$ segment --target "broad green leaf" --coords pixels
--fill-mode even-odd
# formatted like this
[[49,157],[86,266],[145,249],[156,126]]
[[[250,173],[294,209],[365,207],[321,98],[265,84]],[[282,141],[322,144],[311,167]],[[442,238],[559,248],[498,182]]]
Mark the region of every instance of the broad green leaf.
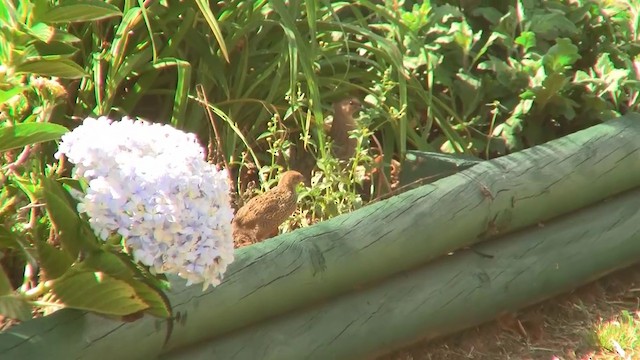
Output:
[[524,31],[513,41],[517,44],[522,46],[524,51],[525,52],[526,52],[531,48],[536,46],[536,38],[535,33],[528,31]]
[[43,192],[47,212],[55,228],[59,233],[62,247],[69,255],[73,259],[77,258],[79,252],[83,245],[90,243],[82,238],[81,223],[82,221],[77,213],[67,198],[67,194],[61,185],[54,180],[44,177],[42,182],[44,187]]
[[30,45],[39,56],[44,57],[50,58],[54,56],[59,56],[58,60],[59,59],[64,59],[71,56],[79,50],[76,47],[66,43],[57,41],[51,41],[46,43],[42,42],[37,42],[31,45]]
[[118,7],[101,0],[73,0],[67,1],[50,9],[40,20],[46,23],[65,23],[74,22],[95,21],[123,15]]
[[50,123],[21,123],[14,126],[7,126],[0,128],[0,152],[7,151],[12,149],[21,148],[25,146],[53,140],[57,140],[69,130],[61,125]]
[[139,279],[145,279],[145,282],[155,288],[167,290],[170,289],[170,284],[166,278],[165,274],[157,274],[153,275],[149,273],[146,269],[131,262],[131,258],[127,254],[121,253],[115,253],[116,256],[120,258],[123,263],[130,267],[131,270],[136,274],[135,277]]
[[66,43],[73,43],[78,42],[81,40],[79,38],[74,35],[71,34],[66,31],[59,29],[54,29],[54,34],[51,40],[52,41],[56,41]]
[[[1,104],[12,98],[14,96],[19,94],[27,88],[23,86],[16,86],[8,90],[4,90],[0,89],[0,104]],[[0,140],[0,148],[2,147],[2,143]]]
[[23,321],[30,319],[32,317],[31,312],[32,309],[30,304],[21,297],[13,294],[14,289],[13,289],[8,277],[2,267],[0,267],[0,315],[2,315],[13,319],[17,319]]
[[77,64],[69,59],[60,58],[50,60],[46,59],[36,60],[20,64],[15,69],[16,73],[30,73],[45,76],[52,76],[70,79],[78,79],[87,76],[84,70]]
[[57,298],[67,307],[96,312],[102,314],[121,316],[127,315],[150,308],[136,292],[135,288],[123,280],[119,280],[101,272],[72,272],[52,282],[52,289]]
[[572,43],[570,39],[566,38],[559,38],[554,46],[553,45],[543,57],[543,63],[547,68],[557,72],[561,72],[572,65],[581,57],[578,53],[578,47]]
[[0,313],[4,316],[22,321],[26,321],[32,318],[32,308],[30,304],[23,298],[13,294],[9,294],[0,296]]
[[45,272],[48,280],[56,279],[63,275],[71,266],[75,260],[66,252],[56,248],[50,244],[44,241],[36,241],[35,245],[37,250],[39,260],[39,264]]
[[133,287],[136,293],[150,308],[146,310],[152,315],[165,318],[170,317],[171,311],[169,300],[161,289],[156,285],[157,279],[146,276],[132,263],[132,259],[121,254],[117,254],[105,251],[93,251],[82,263],[81,267],[97,271],[102,272],[116,279],[126,281],[129,285]]
[[37,23],[27,29],[28,33],[38,39],[45,43],[51,41],[53,37],[55,32],[54,28],[46,24],[42,23]]
[[134,271],[127,265],[127,261],[131,261],[129,258],[123,259],[113,253],[103,250],[98,250],[90,253],[82,262],[82,267],[95,271],[103,272],[117,279],[129,281],[134,280]]
[[537,34],[539,38],[552,41],[560,37],[565,37],[579,34],[580,31],[573,22],[570,21],[564,14],[557,12],[546,13],[534,15],[531,20],[531,26],[529,30]]
[[136,290],[136,294],[150,307],[145,311],[154,316],[162,318],[170,318],[172,313],[171,306],[168,298],[162,291],[147,284],[141,281],[134,281],[129,284]]

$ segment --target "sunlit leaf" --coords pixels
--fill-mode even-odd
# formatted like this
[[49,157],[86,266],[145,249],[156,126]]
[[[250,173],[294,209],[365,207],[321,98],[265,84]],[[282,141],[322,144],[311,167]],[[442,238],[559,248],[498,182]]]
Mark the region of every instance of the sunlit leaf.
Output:
[[74,22],[95,21],[123,15],[118,7],[107,2],[98,0],[68,0],[50,9],[40,20],[47,23],[65,23]]
[[562,71],[576,62],[576,61],[582,57],[578,54],[578,47],[572,43],[570,39],[564,38],[560,38],[555,45],[550,48],[543,58],[543,62],[545,66],[554,71]]
[[141,274],[139,270],[135,265],[131,263],[132,260],[122,254],[116,254],[105,251],[92,251],[82,263],[82,268],[90,269],[94,271],[100,271],[116,279],[123,280],[133,287],[136,293],[149,307],[148,312],[155,316],[166,318],[170,316],[170,303],[160,288],[145,284],[146,277]]
[[14,126],[5,126],[0,129],[0,152],[22,147],[47,141],[57,140],[69,130],[63,126],[51,123],[21,123]]
[[58,299],[67,307],[84,310],[92,311],[103,314],[121,316],[128,315],[148,308],[149,307],[140,296],[136,294],[135,288],[125,281],[116,279],[102,272],[72,272],[52,282],[52,289]]
[[68,59],[54,59],[50,60],[44,59],[31,61],[20,64],[15,69],[16,73],[29,73],[47,76],[52,76],[70,79],[78,79],[87,76],[84,70],[74,62]]
[[[27,87],[21,86],[16,86],[6,90],[4,90],[0,89],[0,104],[2,104],[16,95],[20,94]],[[0,148],[2,147],[2,143],[0,139]]]
[[531,48],[536,46],[536,38],[535,33],[528,31],[524,31],[513,41],[517,44],[522,46],[523,47],[523,51],[527,51]]

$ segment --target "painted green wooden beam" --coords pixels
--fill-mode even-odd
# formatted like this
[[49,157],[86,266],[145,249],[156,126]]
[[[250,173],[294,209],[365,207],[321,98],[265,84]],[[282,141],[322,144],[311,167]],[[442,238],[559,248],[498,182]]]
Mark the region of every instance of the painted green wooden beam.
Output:
[[0,357],[7,353],[16,358],[45,358],[52,359],[85,358],[151,358],[163,352],[192,344],[339,295],[366,284],[418,266],[462,247],[570,212],[618,193],[640,185],[640,172],[628,169],[637,169],[640,161],[640,115],[630,115],[525,151],[482,163],[450,177],[365,207],[355,212],[248,247],[240,249],[221,286],[203,294],[197,286],[186,289],[177,285],[169,296],[179,317],[168,343],[163,346],[168,323],[150,318],[126,324],[72,311],[62,311],[52,316],[27,322],[0,334]]
[[475,250],[465,250],[412,271],[397,275],[370,288],[333,299],[327,303],[280,317],[201,344],[196,344],[163,356],[163,360],[188,359],[192,360],[219,359],[238,360],[267,359],[369,359],[421,339],[431,339],[471,327],[495,318],[505,311],[514,311],[568,291],[612,272],[640,261],[640,189],[540,226],[536,226],[477,246]]

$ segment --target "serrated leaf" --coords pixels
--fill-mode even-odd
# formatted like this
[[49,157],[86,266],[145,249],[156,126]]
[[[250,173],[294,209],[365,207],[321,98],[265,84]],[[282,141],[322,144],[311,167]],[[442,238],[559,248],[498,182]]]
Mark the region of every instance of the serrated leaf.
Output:
[[60,139],[62,135],[69,131],[68,129],[60,125],[49,123],[21,123],[11,127],[7,126],[0,128],[0,152],[24,147],[24,146],[43,142]]
[[48,243],[43,241],[36,241],[36,247],[39,260],[39,264],[46,273],[46,278],[50,280],[58,278],[64,274],[71,266],[73,264],[74,260],[68,253],[55,247]]
[[46,13],[40,20],[47,23],[65,23],[74,22],[95,21],[123,15],[118,7],[101,0],[77,0],[75,1],[66,1],[62,4],[55,6]]
[[145,310],[149,307],[140,296],[136,294],[135,288],[123,280],[119,280],[101,272],[74,272],[52,282],[52,290],[56,296],[66,307],[90,311],[102,314],[120,316],[128,315],[140,311]]
[[564,90],[565,86],[570,83],[570,79],[559,73],[553,73],[544,79],[541,86],[537,86],[532,90],[535,95],[535,101],[536,105],[543,107],[553,98],[558,97],[562,90]]
[[73,259],[77,258],[79,252],[83,245],[83,241],[81,237],[81,220],[79,216],[67,199],[65,191],[60,184],[53,180],[48,178],[43,178],[42,183],[44,187],[43,192],[47,212],[55,228],[59,233],[62,247],[70,256]]
[[17,319],[21,321],[25,321],[32,318],[32,307],[24,298],[17,296],[13,294],[6,295],[0,296],[0,314],[13,319]]
[[58,59],[43,59],[26,62],[19,65],[15,68],[15,73],[30,73],[45,76],[51,76],[69,79],[78,79],[87,76],[86,72],[77,64],[69,59],[60,58]]
[[513,41],[517,44],[523,47],[523,50],[526,52],[531,48],[536,46],[536,38],[535,33],[528,31],[524,31]]
[[578,54],[578,47],[572,43],[570,39],[564,38],[559,38],[555,45],[550,48],[543,58],[543,63],[547,68],[556,72],[560,72],[575,63],[575,62],[582,57]]
[[616,92],[621,86],[621,82],[625,80],[629,77],[630,71],[629,69],[622,69],[616,68],[613,62],[612,62],[608,53],[604,53],[599,56],[594,68],[594,69],[606,86],[602,91],[605,92]]

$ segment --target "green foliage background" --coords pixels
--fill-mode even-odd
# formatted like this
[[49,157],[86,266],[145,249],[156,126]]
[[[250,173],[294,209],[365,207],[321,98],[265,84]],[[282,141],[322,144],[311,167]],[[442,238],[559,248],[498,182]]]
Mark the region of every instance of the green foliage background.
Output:
[[[234,180],[242,191],[242,173],[251,162],[257,169],[264,189],[272,185],[278,172],[291,165],[290,148],[302,149],[314,159],[318,171],[312,186],[304,190],[298,222],[321,220],[356,208],[362,204],[356,185],[362,181],[360,165],[371,166],[372,152],[367,144],[373,135],[379,140],[387,166],[393,158],[402,161],[408,150],[433,151],[469,155],[486,159],[526,148],[638,109],[639,5],[633,1],[560,1],[524,0],[512,2],[468,0],[452,1],[218,1],[12,1],[0,3],[0,149],[3,153],[0,198],[0,244],[5,272],[0,277],[0,312],[22,319],[29,318],[32,305],[46,305],[50,293],[53,302],[115,315],[147,310],[159,316],[169,315],[158,284],[144,270],[132,265],[112,248],[99,243],[85,226],[67,192],[73,185],[64,166],[53,159],[56,138],[87,116],[138,116],[196,133],[215,161],[231,166]],[[366,101],[361,130],[356,133],[361,148],[351,166],[344,170],[331,156],[323,126],[332,101],[353,93]],[[78,295],[88,290],[73,287],[87,282],[86,273],[98,270],[110,275],[116,283],[109,287],[112,301],[95,306]],[[136,302],[121,306],[124,294],[134,293]],[[64,279],[55,286],[45,286],[45,279]]]

